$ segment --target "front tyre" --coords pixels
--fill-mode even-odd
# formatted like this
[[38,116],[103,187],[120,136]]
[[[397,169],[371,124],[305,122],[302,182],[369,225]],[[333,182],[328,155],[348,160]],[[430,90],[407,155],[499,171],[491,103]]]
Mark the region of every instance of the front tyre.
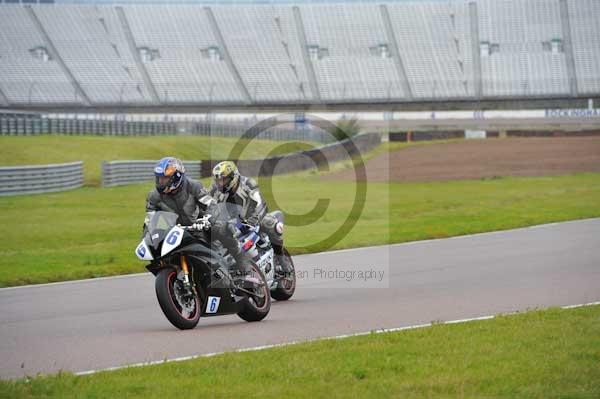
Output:
[[238,316],[244,320],[250,322],[260,321],[266,317],[270,310],[271,300],[269,289],[264,275],[256,265],[252,263],[251,266],[252,272],[252,276],[259,280],[262,283],[254,289],[255,295],[246,294],[247,296],[243,304],[242,310],[238,312]]
[[198,324],[200,317],[200,301],[196,295],[187,294],[184,288],[183,281],[177,278],[178,274],[176,269],[172,268],[164,268],[156,275],[155,286],[156,293],[159,304],[166,318],[176,327],[183,330],[193,328]]

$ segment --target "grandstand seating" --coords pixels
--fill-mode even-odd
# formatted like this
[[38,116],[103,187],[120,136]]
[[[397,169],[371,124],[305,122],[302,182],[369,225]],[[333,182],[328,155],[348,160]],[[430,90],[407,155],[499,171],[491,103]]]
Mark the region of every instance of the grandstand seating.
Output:
[[313,62],[318,85],[323,99],[330,101],[341,100],[346,101],[358,98],[384,100],[405,98],[398,74],[391,57],[384,57],[376,53],[379,44],[389,45],[379,8],[375,5],[358,4],[349,7],[345,4],[321,5],[322,4],[302,6],[303,23],[306,33],[307,45],[316,45],[327,50],[328,56]]
[[173,5],[135,6],[124,7],[137,47],[146,47],[158,50],[158,58],[144,64],[161,100],[168,103],[219,102],[239,103],[243,101],[243,96],[236,84],[235,80],[223,61],[209,58],[203,54],[202,50],[218,44],[203,8],[198,6]]
[[304,65],[291,7],[266,6],[262,7],[250,6],[237,6],[234,14],[229,7],[213,7],[214,14],[228,48],[251,98],[260,102],[301,102],[312,97],[307,71]]
[[[111,104],[136,105],[159,104],[245,104],[385,102],[492,98],[555,97],[578,95],[600,94],[600,2],[596,0],[566,0],[567,12],[561,6],[561,0],[474,0],[456,1],[266,4],[245,4],[241,5],[207,4],[0,4],[0,100],[15,105],[86,103],[80,92],[94,105]],[[572,44],[572,59],[567,44],[570,37]]]
[[569,0],[569,13],[574,53],[575,66],[578,83],[578,89],[580,93],[591,94],[600,94],[600,1],[594,0]]
[[435,98],[470,97],[474,95],[472,53],[468,7],[467,3],[456,2],[454,3],[428,3],[394,4],[389,7],[391,19],[413,93],[416,98]]
[[479,35],[480,41],[499,44],[499,51],[488,56],[481,57],[482,65],[482,78],[484,95],[493,96],[520,96],[562,94],[567,95],[569,91],[565,52],[552,53],[551,48],[543,49],[543,43],[563,38],[558,1],[540,0],[516,1],[508,0],[483,0],[478,2],[479,16]]
[[61,56],[92,102],[99,103],[148,102],[150,97],[127,44],[114,7],[94,7],[82,5],[73,5],[68,7],[45,6],[34,9],[37,15]]
[[0,88],[12,103],[23,104],[46,102],[76,102],[74,91],[68,79],[55,62],[45,62],[41,59],[32,55],[29,51],[44,42],[31,21],[24,8],[20,6],[5,5],[0,7]]

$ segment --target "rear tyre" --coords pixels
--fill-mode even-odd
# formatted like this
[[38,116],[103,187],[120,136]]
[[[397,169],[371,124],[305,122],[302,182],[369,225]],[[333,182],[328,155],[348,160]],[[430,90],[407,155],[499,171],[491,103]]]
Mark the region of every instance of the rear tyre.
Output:
[[270,292],[273,299],[280,301],[284,301],[290,299],[293,295],[295,291],[296,287],[296,280],[295,267],[293,261],[291,257],[286,249],[284,249],[284,254],[288,259],[292,268],[291,272],[287,275],[279,278],[276,289]]
[[196,295],[186,296],[183,287],[183,282],[177,278],[177,270],[173,268],[166,268],[159,271],[156,276],[155,287],[157,298],[160,306],[167,319],[176,327],[183,330],[193,328],[198,324],[200,317],[200,301]]
[[252,263],[251,265],[253,278],[254,277],[258,279],[263,283],[255,289],[257,296],[248,295],[243,301],[243,305],[242,310],[238,312],[238,316],[244,320],[250,322],[260,321],[266,317],[270,311],[271,299],[268,286],[264,275],[256,265]]

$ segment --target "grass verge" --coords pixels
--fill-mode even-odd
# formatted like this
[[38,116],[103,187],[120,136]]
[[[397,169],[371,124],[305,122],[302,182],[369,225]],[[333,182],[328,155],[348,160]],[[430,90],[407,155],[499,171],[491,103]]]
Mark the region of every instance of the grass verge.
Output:
[[[136,160],[141,159],[156,160],[168,155],[175,156],[185,160],[219,159],[227,157],[236,143],[245,141],[238,138],[208,137],[200,136],[140,136],[136,137],[116,136],[105,137],[85,136],[43,135],[39,136],[0,136],[0,166],[27,165],[84,161],[84,170],[85,184],[89,186],[99,186],[101,182],[101,161],[122,160]],[[285,143],[284,153],[304,149],[305,143],[295,142],[284,142],[265,140],[255,140],[250,142],[241,156],[246,159],[262,159],[273,150],[275,154],[281,153],[276,148]]]
[[596,398],[600,396],[600,305],[573,309],[553,309],[503,316],[488,320],[457,324],[439,324],[427,328],[333,340],[324,340],[253,352],[233,353],[181,362],[121,370],[80,377],[65,373],[52,376],[0,383],[0,397],[14,398],[61,397],[102,398],[109,397],[178,398],[182,396],[211,397],[312,398],[316,397],[413,398]]
[[[504,178],[481,180],[417,183],[369,183],[362,213],[351,220],[356,222],[355,227],[342,237],[331,249],[347,248],[437,238],[520,227],[537,224],[594,217],[600,217],[600,174],[578,174],[566,176],[527,178]],[[139,241],[144,213],[145,197],[152,184],[143,184],[104,189],[86,188],[60,193],[0,198],[0,223],[5,232],[0,250],[0,287],[141,272],[146,271],[132,252]],[[346,218],[354,204],[355,182],[327,181],[303,175],[274,177],[271,192],[286,212],[296,214],[308,213],[319,198],[330,199],[329,207],[319,219],[305,226],[286,225],[286,245],[295,248],[295,254],[306,252],[306,248],[316,251],[329,249],[322,241],[336,230]]]

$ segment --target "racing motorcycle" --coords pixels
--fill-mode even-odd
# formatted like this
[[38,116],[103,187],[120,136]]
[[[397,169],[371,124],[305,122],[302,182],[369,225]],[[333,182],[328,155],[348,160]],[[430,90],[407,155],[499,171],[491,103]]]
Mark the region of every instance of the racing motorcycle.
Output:
[[[144,229],[144,236],[135,251],[138,258],[150,262],[145,268],[155,275],[155,290],[160,307],[168,320],[178,329],[193,329],[197,324],[201,316],[215,316],[229,314],[236,314],[244,320],[251,322],[263,320],[269,313],[271,302],[269,285],[262,270],[252,262],[250,276],[238,282],[228,271],[235,265],[235,260],[219,242],[210,240],[208,232],[211,226],[211,215],[206,215],[191,226],[182,226],[177,224],[178,215],[170,212],[158,211],[147,213]],[[260,240],[251,241],[258,232],[248,230],[248,236],[244,236],[244,242],[254,242],[244,250],[253,251]]]
[[[284,247],[284,252],[283,257],[287,258],[287,267],[284,269],[280,263],[280,258],[275,256],[271,243],[267,234],[260,231],[260,226],[254,226],[243,222],[238,216],[234,214],[232,219],[236,221],[237,228],[240,233],[238,237],[241,247],[258,266],[264,275],[270,289],[271,297],[279,301],[289,300],[293,296],[296,286],[296,276],[293,261],[288,251]],[[270,214],[276,217],[282,224],[283,220],[283,215],[280,211],[276,211]],[[233,205],[235,214],[239,213],[239,206]],[[228,204],[230,210],[232,204]]]

